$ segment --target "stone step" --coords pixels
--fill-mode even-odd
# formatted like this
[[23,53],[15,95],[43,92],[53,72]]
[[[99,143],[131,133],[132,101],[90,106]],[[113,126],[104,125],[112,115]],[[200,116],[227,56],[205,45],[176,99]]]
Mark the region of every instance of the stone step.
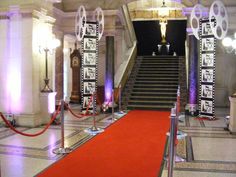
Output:
[[146,80],[147,81],[175,81],[179,79],[175,78],[171,78],[159,77],[143,77],[137,76],[136,79],[136,81]]
[[142,92],[148,92],[146,91],[151,92],[175,92],[178,90],[174,88],[133,88],[133,90],[131,91],[137,92],[135,91]]
[[177,95],[176,91],[175,93],[169,92],[133,92],[129,95],[134,96],[141,96],[139,95],[146,96],[151,96],[156,97],[161,96],[176,97]]
[[175,102],[176,101],[176,97],[174,96],[148,96],[138,95],[136,96],[132,96],[131,95],[130,100],[154,100],[161,101],[159,100],[173,101]]
[[157,67],[149,68],[141,67],[140,66],[139,71],[147,71],[145,70],[154,71],[152,70],[157,71],[177,71],[180,69],[176,68],[171,68],[167,67],[169,68],[161,67]]
[[138,71],[137,74],[148,74],[152,75],[153,73],[153,75],[157,74],[161,74],[168,75],[168,74],[173,75],[178,75],[179,72],[178,71],[174,71],[160,70],[151,70],[153,71],[148,70],[144,71],[146,70],[141,70],[143,71]]
[[136,105],[130,104],[126,107],[131,110],[135,109],[144,110],[169,110],[169,112],[172,107],[173,109],[173,106],[167,105],[151,105],[153,106],[147,105]]
[[139,74],[135,77],[133,78],[148,78],[152,79],[153,77],[153,79],[157,78],[161,78],[166,80],[171,79],[179,80],[178,79],[178,75],[169,75],[171,76],[166,75],[154,74]]
[[174,101],[169,101],[157,100],[159,101],[155,100],[129,100],[128,103],[128,105],[132,104],[133,105],[168,105],[172,106],[174,105]]
[[135,84],[162,84],[166,83],[167,84],[177,84],[180,82],[176,81],[169,81],[163,80],[165,81],[161,80],[163,81],[158,80],[160,81],[146,80],[137,80],[136,79]]
[[145,59],[139,62],[144,63],[179,63],[179,60],[173,59],[165,60],[167,59]]
[[151,56],[143,56],[141,57],[145,60],[146,59],[179,59],[179,56],[173,56],[169,55],[163,56],[164,55],[160,56],[156,55],[158,56],[153,56],[149,55]]
[[162,65],[160,66],[165,65],[175,66],[178,67],[179,66],[178,62],[164,62],[166,61],[160,62],[149,62],[145,61],[141,63],[141,66],[146,65]]
[[178,74],[168,74],[160,73],[156,74],[150,73],[138,73],[136,77],[161,77],[165,78],[163,77],[168,78],[178,78]]
[[168,65],[155,64],[145,65],[147,64],[143,64],[139,67],[142,68],[173,68],[171,69],[175,68],[178,69],[179,67],[175,65],[171,65],[167,64]]
[[135,88],[173,88],[177,89],[178,88],[178,84],[136,84],[132,87]]

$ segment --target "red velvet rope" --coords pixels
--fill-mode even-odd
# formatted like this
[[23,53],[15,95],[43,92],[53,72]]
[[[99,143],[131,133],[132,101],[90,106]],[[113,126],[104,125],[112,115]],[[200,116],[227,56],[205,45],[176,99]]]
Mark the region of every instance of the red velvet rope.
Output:
[[24,136],[33,137],[40,135],[45,132],[56,118],[56,117],[58,114],[60,110],[60,106],[59,105],[57,110],[53,115],[50,121],[43,130],[35,134],[30,134],[21,132],[13,127],[9,122],[4,116],[2,113],[1,111],[0,114],[0,115],[3,120],[10,129],[19,134]]
[[88,114],[88,110],[92,101],[92,99],[94,95],[95,94],[92,94],[88,103],[85,114],[80,114],[78,115],[73,112],[69,107],[68,105],[67,107],[68,109],[71,114],[77,118],[83,118],[84,116],[88,116],[93,114]]

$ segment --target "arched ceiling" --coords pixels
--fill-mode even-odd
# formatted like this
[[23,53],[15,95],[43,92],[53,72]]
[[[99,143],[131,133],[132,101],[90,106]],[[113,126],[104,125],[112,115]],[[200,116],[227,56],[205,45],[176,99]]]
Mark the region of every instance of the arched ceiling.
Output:
[[[60,3],[55,3],[54,5],[65,12],[69,12],[76,11],[77,9],[80,5],[84,5],[87,10],[93,10],[98,6],[105,10],[113,10],[118,9],[124,4],[132,2],[137,5],[141,8],[145,8],[145,5],[156,5],[156,7],[161,6],[162,2],[162,0],[138,0],[140,1],[133,0],[58,0],[61,1]],[[171,0],[174,1],[178,2],[183,5],[181,6],[189,7],[193,7],[195,4],[200,3],[206,7],[210,7],[210,5],[216,0]],[[236,0],[221,0],[225,5],[227,7],[236,7]],[[55,2],[59,1],[57,0],[50,0]],[[144,7],[140,6],[144,4]],[[169,0],[164,0],[166,1],[171,1]],[[168,2],[166,3],[168,6]]]

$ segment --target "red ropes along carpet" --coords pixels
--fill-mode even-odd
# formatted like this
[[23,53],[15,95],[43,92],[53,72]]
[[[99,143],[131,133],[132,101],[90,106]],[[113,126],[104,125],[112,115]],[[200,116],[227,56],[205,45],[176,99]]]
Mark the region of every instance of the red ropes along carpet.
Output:
[[166,140],[166,133],[169,129],[170,123],[169,112],[147,111],[140,111],[136,110],[130,112],[124,117],[117,121],[106,129],[105,132],[98,135],[54,164],[37,176],[42,177],[157,177],[160,169],[163,157]]

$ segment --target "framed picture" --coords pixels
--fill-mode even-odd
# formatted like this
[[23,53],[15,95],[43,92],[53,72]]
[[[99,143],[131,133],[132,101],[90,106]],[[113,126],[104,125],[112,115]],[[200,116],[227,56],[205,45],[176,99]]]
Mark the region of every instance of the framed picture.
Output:
[[84,71],[83,75],[84,73],[84,78],[82,79],[87,80],[95,80],[96,78],[96,68],[90,67],[84,67]]
[[202,100],[201,101],[201,112],[203,113],[212,114],[213,113],[212,110],[213,106],[213,102],[212,101]]
[[213,86],[211,85],[202,85],[201,88],[201,97],[208,98],[213,98]]
[[212,53],[206,53],[202,54],[202,66],[207,67],[213,67],[214,65],[214,54]]
[[95,84],[97,83],[93,82],[84,82],[84,94],[93,94],[95,92],[96,86]]
[[212,69],[202,69],[202,77],[201,78],[202,82],[214,83],[213,82],[213,76],[214,70]]
[[86,31],[85,35],[92,36],[96,37],[96,29],[97,25],[95,24],[91,24],[87,23],[86,26]]
[[212,38],[202,38],[202,51],[212,51],[213,53],[214,49],[214,37],[210,37]]
[[84,38],[84,50],[87,50],[96,51],[96,38]]
[[[202,22],[202,36],[213,35],[210,24],[209,20],[208,22]],[[210,22],[213,23],[215,22]]]
[[96,53],[84,53],[84,57],[83,64],[86,65],[96,65]]
[[[91,98],[91,96],[84,96],[83,99],[83,109],[86,109],[88,106],[89,104],[89,108],[93,108],[93,105],[92,100],[90,101]],[[90,102],[90,104],[88,103]]]

